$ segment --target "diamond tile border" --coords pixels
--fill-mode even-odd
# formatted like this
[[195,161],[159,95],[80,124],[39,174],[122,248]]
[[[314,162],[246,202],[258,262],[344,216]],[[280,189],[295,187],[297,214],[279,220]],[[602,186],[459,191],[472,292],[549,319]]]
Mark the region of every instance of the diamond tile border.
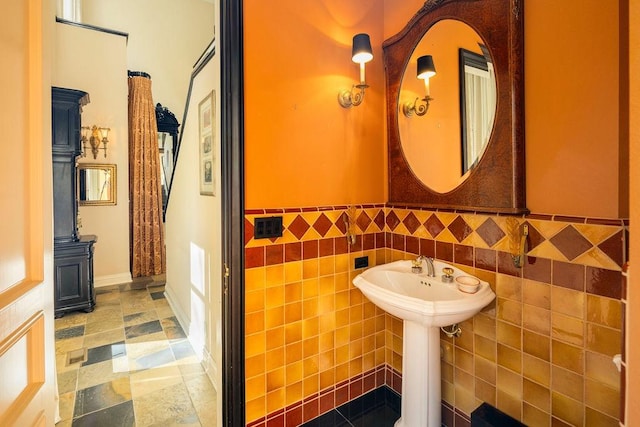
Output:
[[[528,256],[578,264],[598,268],[620,271],[625,261],[628,219],[606,219],[537,214],[518,216],[406,207],[381,204],[364,204],[366,205],[289,208],[250,209],[245,211],[245,248],[252,248],[315,240],[344,238],[346,232],[345,219],[350,208],[355,210],[353,221],[358,224],[355,230],[357,235],[363,236],[386,232],[385,247],[412,252],[416,247],[414,243],[405,245],[403,237],[413,237],[451,244],[462,244],[476,248],[489,249],[510,253],[518,246],[523,223],[529,225],[530,235]],[[253,239],[253,224],[256,216],[282,214],[284,231],[281,239]],[[261,254],[254,249],[246,254],[251,261],[248,265],[255,267],[279,262],[279,257],[269,257],[271,262],[266,260],[260,261]],[[381,247],[376,237],[376,247]],[[402,243],[398,238],[403,235]],[[451,260],[448,250],[447,259]]]

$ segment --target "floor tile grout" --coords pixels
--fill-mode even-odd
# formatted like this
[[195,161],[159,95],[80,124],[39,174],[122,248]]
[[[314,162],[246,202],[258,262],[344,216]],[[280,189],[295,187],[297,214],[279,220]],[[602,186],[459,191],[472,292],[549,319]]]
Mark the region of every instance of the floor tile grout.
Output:
[[[96,310],[91,313],[70,313],[56,320],[56,356],[59,384],[63,398],[61,413],[64,419],[58,426],[85,426],[118,420],[119,425],[144,426],[154,424],[179,423],[204,426],[215,425],[215,410],[215,392],[204,370],[164,296],[164,280],[154,281],[147,280],[96,289]],[[67,360],[69,352],[84,349],[85,360],[68,366]],[[191,389],[199,391],[195,397]]]

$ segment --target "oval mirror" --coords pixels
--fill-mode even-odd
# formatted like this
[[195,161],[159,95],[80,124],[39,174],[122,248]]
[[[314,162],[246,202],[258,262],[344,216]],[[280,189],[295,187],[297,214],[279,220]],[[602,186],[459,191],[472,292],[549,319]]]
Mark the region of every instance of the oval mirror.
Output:
[[[388,165],[388,203],[392,206],[412,206],[440,209],[513,214],[526,213],[524,141],[524,39],[523,0],[427,0],[401,31],[384,42],[383,49],[386,78]],[[460,85],[460,57],[464,68],[478,68],[468,72],[473,75],[494,75],[495,82],[479,85],[495,92],[495,105],[490,100],[486,107],[487,116],[476,112],[476,89]],[[462,24],[466,30],[473,29],[474,35],[469,45],[456,42],[456,36],[446,26]],[[429,86],[431,100],[426,95],[427,88],[424,82],[410,82],[417,79],[416,59],[423,55],[431,56],[420,61],[426,67],[424,76],[431,75]],[[429,108],[424,115],[418,116],[426,109],[416,104],[412,118],[405,118],[405,104],[416,100],[429,99]],[[419,178],[419,164],[435,172],[435,178]],[[444,173],[440,167],[453,174],[446,183],[438,181]],[[436,50],[442,47],[450,59],[439,59]],[[465,95],[465,102],[460,104],[460,95],[472,91],[475,96]],[[453,70],[446,68],[446,62],[454,62]],[[438,134],[443,134],[443,141],[435,142]],[[483,44],[488,55],[477,43]],[[432,36],[443,40],[432,41]],[[483,123],[479,128],[476,119]],[[439,150],[435,143],[443,145]],[[421,126],[432,126],[425,130]]]
[[[399,95],[398,125],[402,149],[412,171],[426,186],[440,193],[448,193],[466,179],[472,169],[478,162],[488,142],[494,119],[496,104],[496,85],[491,58],[480,35],[468,25],[458,20],[444,19],[434,24],[421,39],[415,48],[403,73]],[[436,73],[426,81],[419,78],[417,70],[418,59],[426,55],[431,56]],[[420,105],[426,106],[426,95],[432,98],[424,115],[420,115]]]

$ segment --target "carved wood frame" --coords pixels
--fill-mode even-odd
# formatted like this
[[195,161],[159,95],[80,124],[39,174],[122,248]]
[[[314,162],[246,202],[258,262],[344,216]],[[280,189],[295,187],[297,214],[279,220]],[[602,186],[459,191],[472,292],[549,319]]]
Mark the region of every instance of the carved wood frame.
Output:
[[[527,213],[525,187],[524,104],[524,37],[523,0],[427,0],[423,6],[400,32],[383,43],[384,62],[386,71],[387,114],[388,122],[388,164],[389,204],[455,210],[516,214]],[[492,133],[484,154],[466,180],[450,192],[439,193],[424,185],[413,173],[404,155],[400,139],[398,122],[400,85],[409,58],[424,34],[437,22],[444,19],[455,19],[468,24],[481,36],[491,54],[496,74],[497,96],[496,114]]]

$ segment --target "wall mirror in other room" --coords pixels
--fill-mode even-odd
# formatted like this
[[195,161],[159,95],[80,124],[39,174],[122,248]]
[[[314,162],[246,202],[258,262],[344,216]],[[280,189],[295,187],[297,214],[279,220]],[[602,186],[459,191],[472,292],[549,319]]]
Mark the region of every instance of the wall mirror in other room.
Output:
[[158,146],[160,158],[162,195],[163,219],[165,217],[175,165],[177,160],[178,148],[178,129],[180,125],[173,113],[161,104],[157,102],[156,109],[156,114],[158,141]]
[[117,205],[117,196],[116,192],[117,184],[117,170],[115,164],[98,164],[84,163],[78,165],[78,186],[79,190],[78,194],[79,204],[83,206]]

